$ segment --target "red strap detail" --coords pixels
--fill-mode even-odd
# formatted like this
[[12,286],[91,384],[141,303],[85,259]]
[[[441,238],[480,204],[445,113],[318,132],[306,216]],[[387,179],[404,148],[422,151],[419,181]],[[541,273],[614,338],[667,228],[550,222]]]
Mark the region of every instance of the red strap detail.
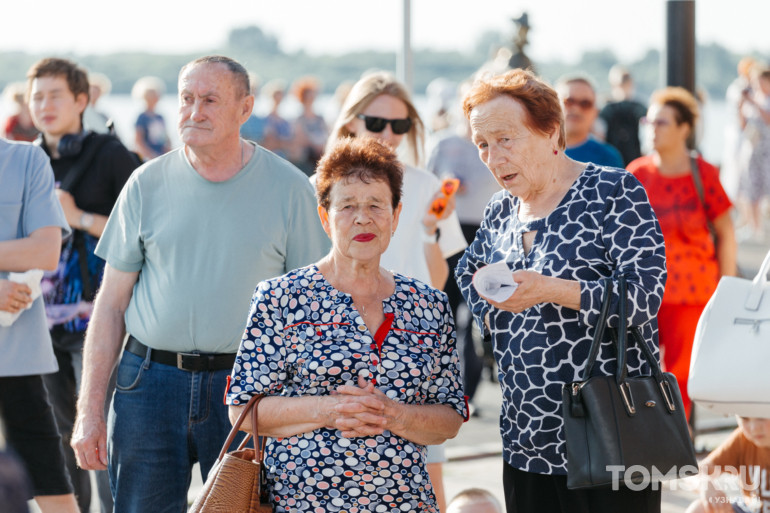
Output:
[[374,339],[377,346],[378,352],[381,352],[381,348],[384,341],[387,335],[390,330],[394,320],[394,313],[385,313],[385,319],[376,332],[374,336]]
[[229,374],[227,377],[226,386],[224,394],[223,402],[226,406],[226,400],[229,389],[231,385],[231,377]]
[[464,418],[464,422],[468,421],[470,417],[470,410],[468,400],[469,399],[467,395],[464,395],[463,397],[465,405],[465,408],[466,414]]

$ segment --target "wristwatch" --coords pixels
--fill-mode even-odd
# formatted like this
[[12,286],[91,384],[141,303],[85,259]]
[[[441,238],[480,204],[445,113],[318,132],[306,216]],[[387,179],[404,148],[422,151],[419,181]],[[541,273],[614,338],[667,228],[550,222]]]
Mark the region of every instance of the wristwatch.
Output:
[[425,243],[434,244],[438,242],[438,230],[436,230],[433,234],[429,234],[423,230],[421,233],[422,233],[422,241]]
[[94,221],[94,215],[90,213],[84,211],[81,215],[79,221],[79,226],[81,230],[86,231],[93,225]]

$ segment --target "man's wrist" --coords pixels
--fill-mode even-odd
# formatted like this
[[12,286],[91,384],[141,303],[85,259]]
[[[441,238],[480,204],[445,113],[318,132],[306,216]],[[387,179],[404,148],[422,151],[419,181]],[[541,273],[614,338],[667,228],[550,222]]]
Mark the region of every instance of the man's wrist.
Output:
[[80,215],[78,225],[79,223],[79,229],[84,231],[88,231],[92,227],[94,223],[94,215],[86,211],[82,211]]

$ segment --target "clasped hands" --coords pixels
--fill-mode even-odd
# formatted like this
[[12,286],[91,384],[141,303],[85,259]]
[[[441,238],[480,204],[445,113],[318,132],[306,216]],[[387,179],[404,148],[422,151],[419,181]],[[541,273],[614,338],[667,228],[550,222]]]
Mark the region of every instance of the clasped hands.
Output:
[[393,432],[402,423],[404,410],[399,403],[389,398],[370,381],[359,375],[357,385],[343,385],[337,388],[329,397],[333,405],[328,413],[330,418],[327,427],[340,430],[342,436],[347,438],[375,436],[381,434],[387,430]]

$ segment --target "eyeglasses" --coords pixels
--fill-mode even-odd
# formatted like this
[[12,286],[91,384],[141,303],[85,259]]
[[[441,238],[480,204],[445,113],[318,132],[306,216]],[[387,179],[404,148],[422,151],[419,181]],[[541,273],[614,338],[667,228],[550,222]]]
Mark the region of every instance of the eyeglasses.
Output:
[[579,100],[571,97],[566,97],[563,101],[564,106],[568,108],[574,107],[578,107],[583,110],[587,110],[593,107],[594,103],[592,100],[584,99]]
[[397,135],[401,135],[407,133],[410,129],[412,125],[412,121],[410,118],[400,119],[390,119],[359,114],[356,117],[364,120],[366,129],[370,132],[379,133],[384,130],[388,123],[390,123],[392,132]]
[[650,125],[656,127],[656,128],[669,126],[672,123],[668,120],[664,119],[652,119],[645,117],[641,118],[641,122],[645,125]]

